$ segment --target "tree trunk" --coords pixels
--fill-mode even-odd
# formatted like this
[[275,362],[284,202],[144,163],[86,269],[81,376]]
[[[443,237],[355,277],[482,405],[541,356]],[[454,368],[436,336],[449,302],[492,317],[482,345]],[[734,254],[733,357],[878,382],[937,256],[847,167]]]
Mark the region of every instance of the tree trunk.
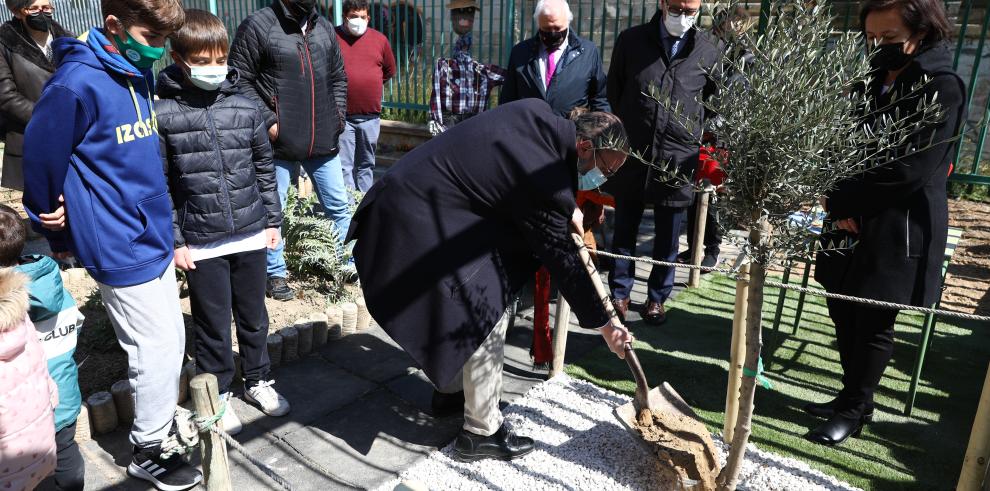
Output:
[[[756,384],[756,377],[762,345],[761,333],[762,325],[762,310],[766,270],[762,264],[755,262],[751,266],[747,317],[746,318],[746,354],[744,366],[747,370],[742,379],[736,423],[726,464],[718,476],[717,485],[719,490],[734,490],[737,484],[751,430]],[[751,247],[757,248],[769,232],[769,225],[762,220],[759,227],[753,227],[750,232],[750,241]]]

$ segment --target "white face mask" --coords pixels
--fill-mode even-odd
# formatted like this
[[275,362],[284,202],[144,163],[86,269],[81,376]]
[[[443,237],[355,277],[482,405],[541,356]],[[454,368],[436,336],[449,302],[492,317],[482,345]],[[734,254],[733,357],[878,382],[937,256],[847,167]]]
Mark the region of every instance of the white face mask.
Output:
[[195,86],[208,91],[217,90],[226,79],[228,74],[228,68],[226,64],[221,66],[190,66],[190,80]]
[[695,25],[698,15],[689,16],[681,14],[682,15],[676,15],[665,11],[664,24],[669,34],[675,37],[681,37]]
[[355,36],[361,36],[367,31],[368,25],[368,21],[364,19],[358,18],[348,18],[346,26],[349,32]]

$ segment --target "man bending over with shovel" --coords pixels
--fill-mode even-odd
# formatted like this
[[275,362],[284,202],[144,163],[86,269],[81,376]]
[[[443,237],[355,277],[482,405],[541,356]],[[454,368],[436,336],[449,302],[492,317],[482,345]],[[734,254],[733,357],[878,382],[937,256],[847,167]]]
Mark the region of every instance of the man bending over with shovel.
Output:
[[465,121],[410,152],[370,189],[354,216],[348,239],[357,239],[354,256],[370,313],[389,335],[416,361],[440,392],[434,394],[434,410],[452,404],[463,405],[464,425],[456,440],[455,457],[466,462],[485,458],[512,459],[533,451],[534,440],[514,434],[504,425],[499,406],[509,303],[542,263],[549,269],[583,328],[597,328],[613,352],[621,358],[632,336],[606,308],[609,301],[583,261],[572,233],[580,233],[582,220],[574,198],[577,190],[597,188],[625,162],[627,152],[625,132],[619,119],[609,113],[588,112],[571,121],[558,116],[542,100],[528,99],[507,104]]

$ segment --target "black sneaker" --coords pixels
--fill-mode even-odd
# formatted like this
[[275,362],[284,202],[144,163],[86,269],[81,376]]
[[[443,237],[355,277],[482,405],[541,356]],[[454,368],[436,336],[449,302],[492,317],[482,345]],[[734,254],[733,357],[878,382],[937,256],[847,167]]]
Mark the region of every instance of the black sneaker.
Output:
[[676,258],[676,263],[686,264],[690,264],[692,260],[693,252],[689,249],[678,254]]
[[163,491],[182,491],[194,487],[202,481],[202,473],[185,462],[180,455],[173,455],[167,458],[162,458],[161,441],[156,441],[135,446],[132,460],[127,469],[127,473],[132,477],[150,482],[157,489]]
[[266,292],[267,296],[279,301],[287,301],[292,299],[296,296],[294,292],[288,285],[284,277],[268,277],[266,288]]

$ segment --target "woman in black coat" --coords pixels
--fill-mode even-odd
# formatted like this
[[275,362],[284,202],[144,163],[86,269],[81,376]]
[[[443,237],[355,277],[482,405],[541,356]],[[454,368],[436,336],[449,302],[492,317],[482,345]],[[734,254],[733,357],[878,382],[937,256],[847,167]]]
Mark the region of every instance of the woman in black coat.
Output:
[[0,175],[0,185],[7,188],[23,190],[22,162],[24,131],[45,83],[56,70],[52,57],[51,44],[54,38],[72,36],[53,20],[53,8],[50,0],[6,0],[6,5],[15,17],[0,26],[0,117],[6,130],[3,169]]
[[[920,306],[932,306],[940,296],[940,274],[948,227],[947,176],[958,145],[954,140],[965,120],[965,86],[951,66],[952,52],[947,42],[950,27],[943,5],[939,0],[866,0],[861,12],[861,21],[872,55],[873,78],[866,88],[871,105],[866,112],[867,124],[883,116],[916,117],[919,101],[937,98],[945,117],[915,133],[894,155],[894,159],[868,172],[842,182],[827,194],[824,203],[834,227],[851,239],[852,249],[839,254],[827,251],[819,252],[816,277],[828,291],[878,300]],[[809,440],[826,445],[835,445],[860,431],[863,424],[872,420],[874,392],[891,357],[897,311],[829,299],[829,313],[835,325],[843,375],[842,388],[835,400],[822,404],[807,404],[805,411],[829,420],[806,435]]]

